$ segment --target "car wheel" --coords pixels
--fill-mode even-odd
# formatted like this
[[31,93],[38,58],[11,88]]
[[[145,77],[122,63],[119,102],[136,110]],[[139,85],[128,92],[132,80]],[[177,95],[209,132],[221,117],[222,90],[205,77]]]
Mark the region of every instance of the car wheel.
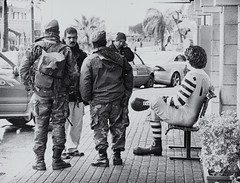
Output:
[[10,118],[6,120],[8,121],[14,125],[19,126],[23,126],[27,124],[29,121],[30,123],[31,118],[30,120],[27,118],[21,117],[17,117],[19,118]]
[[174,87],[175,86],[179,85],[180,83],[180,74],[178,72],[174,72],[171,78],[171,81],[170,86]]
[[154,83],[154,79],[153,76],[150,76],[149,80],[148,81],[145,85],[146,88],[150,88],[153,87]]

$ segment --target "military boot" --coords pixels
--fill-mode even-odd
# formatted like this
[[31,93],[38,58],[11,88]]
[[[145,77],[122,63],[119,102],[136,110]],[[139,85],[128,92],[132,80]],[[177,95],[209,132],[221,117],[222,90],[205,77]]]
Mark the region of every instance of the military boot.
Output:
[[109,167],[109,160],[108,159],[106,150],[99,150],[99,157],[96,162],[91,163],[92,166],[101,167]]
[[148,155],[152,154],[158,156],[162,156],[162,141],[160,140],[156,140],[158,141],[153,141],[152,145],[149,147],[143,148],[145,147],[138,147],[133,149],[133,154],[138,155]]
[[53,151],[52,166],[53,170],[57,170],[66,168],[71,167],[71,164],[66,162],[61,159],[62,150],[60,149],[54,149]]
[[114,150],[113,157],[113,165],[122,165],[123,163],[121,158],[121,154],[120,150]]
[[34,170],[38,170],[42,171],[46,170],[46,165],[44,161],[44,157],[36,157],[36,161],[35,162],[32,166],[32,167]]

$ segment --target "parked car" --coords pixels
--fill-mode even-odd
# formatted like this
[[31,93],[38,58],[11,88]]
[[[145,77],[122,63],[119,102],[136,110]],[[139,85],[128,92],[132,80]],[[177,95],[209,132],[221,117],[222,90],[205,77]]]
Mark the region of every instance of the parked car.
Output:
[[1,119],[5,119],[11,123],[17,125],[24,125],[29,122],[32,118],[32,116],[30,110],[30,103],[31,93],[26,91],[25,88],[22,83],[21,83],[19,74],[19,70],[14,61],[10,60],[5,54],[0,52],[0,117]]
[[161,84],[171,86],[175,86],[180,84],[183,78],[187,71],[187,60],[183,53],[179,52],[171,51],[160,51],[156,52],[146,52],[141,54],[141,58],[144,58],[146,64],[152,67],[153,67],[154,81],[155,84]]
[[148,88],[153,87],[154,83],[154,79],[153,68],[150,67],[146,65],[145,64],[143,60],[141,58],[137,53],[133,53],[135,54],[134,60],[130,62],[131,65],[133,69],[133,73],[134,79],[133,77],[134,83],[134,87],[141,87],[143,84],[145,88]]

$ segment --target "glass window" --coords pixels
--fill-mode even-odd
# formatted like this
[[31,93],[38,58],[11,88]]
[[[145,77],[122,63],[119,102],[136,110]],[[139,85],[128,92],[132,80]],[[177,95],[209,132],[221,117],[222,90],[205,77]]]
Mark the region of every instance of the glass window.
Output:
[[134,60],[135,61],[133,61],[135,65],[143,65],[142,61],[140,59],[137,55],[135,55]]
[[176,62],[185,62],[186,60],[185,56],[181,55],[179,55],[173,60]]

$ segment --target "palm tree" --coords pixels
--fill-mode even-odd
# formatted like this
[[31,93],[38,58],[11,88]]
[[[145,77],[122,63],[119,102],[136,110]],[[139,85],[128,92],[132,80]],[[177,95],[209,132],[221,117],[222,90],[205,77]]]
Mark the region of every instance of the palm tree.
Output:
[[79,40],[79,44],[84,48],[84,47],[87,49],[91,49],[91,39],[94,32],[100,30],[105,30],[105,21],[100,19],[100,17],[97,17],[93,16],[89,18],[85,17],[87,16],[82,15],[81,20],[75,19],[76,25],[77,23],[76,28],[78,31]]
[[[165,45],[164,46],[164,41],[166,38],[166,36],[168,41],[169,39],[170,35],[173,30],[173,27],[177,24],[181,22],[180,20],[180,16],[181,10],[177,11],[170,9],[166,11],[165,15],[164,15],[158,10],[154,8],[149,8],[151,9],[148,9],[144,20],[143,23],[144,30],[146,34],[154,37],[156,46],[160,42],[161,50],[165,50],[165,47],[168,43]],[[181,37],[180,31],[179,29],[179,33]]]
[[164,50],[164,44],[163,46],[164,38],[164,34],[166,26],[166,22],[165,21],[162,13],[158,10],[154,8],[149,8],[151,9],[148,9],[144,20],[143,23],[143,27],[146,34],[150,36],[153,36],[155,40],[155,45],[157,45],[160,41],[161,46],[161,50]]
[[3,46],[2,51],[8,51],[8,11],[7,0],[4,0],[3,5],[3,24],[4,28],[3,33]]

